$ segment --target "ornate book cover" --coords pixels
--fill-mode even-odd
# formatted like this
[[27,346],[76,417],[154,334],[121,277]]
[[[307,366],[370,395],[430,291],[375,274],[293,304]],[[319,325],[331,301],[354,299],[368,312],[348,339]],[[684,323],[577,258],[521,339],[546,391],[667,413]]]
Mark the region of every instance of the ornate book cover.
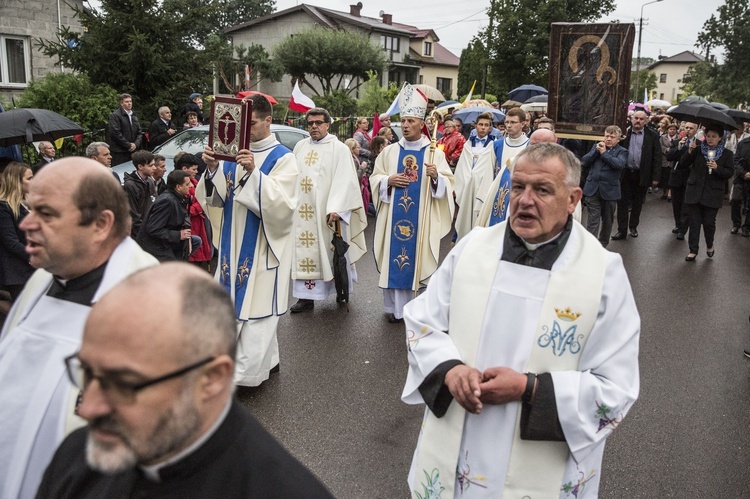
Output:
[[217,96],[212,102],[209,135],[209,146],[214,152],[217,160],[234,161],[240,149],[250,149],[250,132],[252,117],[252,105],[250,101],[241,99]]
[[617,125],[625,132],[629,96],[632,54],[635,31],[634,24],[553,23],[551,32],[548,116],[556,122],[556,133],[559,137],[600,139],[608,125]]

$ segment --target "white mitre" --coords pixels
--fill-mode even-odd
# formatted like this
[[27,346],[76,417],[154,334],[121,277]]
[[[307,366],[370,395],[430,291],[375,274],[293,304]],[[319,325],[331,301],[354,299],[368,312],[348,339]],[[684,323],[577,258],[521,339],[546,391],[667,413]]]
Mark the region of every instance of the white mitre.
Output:
[[428,99],[420,90],[407,83],[406,83],[400,93],[398,101],[400,114],[401,118],[408,117],[412,117],[424,120],[426,113]]

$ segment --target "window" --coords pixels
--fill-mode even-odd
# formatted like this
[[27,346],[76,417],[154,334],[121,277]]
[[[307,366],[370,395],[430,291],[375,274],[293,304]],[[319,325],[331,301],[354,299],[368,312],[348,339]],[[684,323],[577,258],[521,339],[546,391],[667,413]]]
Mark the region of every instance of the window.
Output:
[[430,42],[424,42],[424,55],[427,56],[432,56],[432,43]]
[[419,84],[423,84],[424,83],[424,79],[423,75],[419,75],[419,76],[418,80]]
[[660,93],[660,100],[664,100],[665,93],[664,95],[664,93]]
[[659,83],[667,83],[667,74],[663,73],[660,75]]
[[0,35],[0,83],[4,86],[10,86],[25,87],[30,79],[29,47],[27,38]]
[[452,79],[446,78],[442,78],[438,77],[436,81],[436,86],[437,90],[441,92],[446,99],[450,99],[452,95]]
[[383,49],[393,52],[400,52],[400,40],[398,37],[383,35],[381,35],[381,45]]

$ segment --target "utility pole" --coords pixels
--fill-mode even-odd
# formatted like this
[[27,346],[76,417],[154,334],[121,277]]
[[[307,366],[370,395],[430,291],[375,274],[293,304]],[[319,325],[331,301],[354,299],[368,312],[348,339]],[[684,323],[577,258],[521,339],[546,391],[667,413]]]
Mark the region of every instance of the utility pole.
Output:
[[639,98],[640,84],[641,58],[641,44],[642,40],[643,20],[643,8],[647,5],[664,1],[662,0],[655,0],[645,3],[641,7],[639,23],[638,44],[637,61],[636,84],[634,99],[637,102]]

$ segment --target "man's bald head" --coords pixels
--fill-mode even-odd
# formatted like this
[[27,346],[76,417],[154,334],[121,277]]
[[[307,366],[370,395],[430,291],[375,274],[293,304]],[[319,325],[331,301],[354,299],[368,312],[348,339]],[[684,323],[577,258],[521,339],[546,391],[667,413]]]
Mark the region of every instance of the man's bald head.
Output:
[[133,331],[140,331],[157,344],[167,344],[165,353],[171,352],[178,356],[178,363],[194,360],[199,357],[227,355],[234,361],[236,346],[236,324],[232,302],[225,289],[206,273],[194,266],[183,263],[168,263],[147,268],[128,277],[104,296],[92,310],[92,317],[96,312],[112,319],[117,309],[128,309],[122,304],[140,302],[139,314],[124,313],[120,320],[128,322],[127,327]]
[[532,133],[529,140],[529,145],[532,145],[542,143],[552,143],[556,142],[556,137],[554,132],[546,129],[540,128]]

